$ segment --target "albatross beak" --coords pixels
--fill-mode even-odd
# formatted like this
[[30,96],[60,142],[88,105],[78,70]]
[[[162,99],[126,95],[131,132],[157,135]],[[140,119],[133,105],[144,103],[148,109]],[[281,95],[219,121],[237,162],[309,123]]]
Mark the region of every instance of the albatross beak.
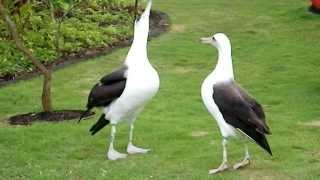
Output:
[[200,39],[203,44],[211,44],[213,40],[212,37],[203,37],[201,38]]

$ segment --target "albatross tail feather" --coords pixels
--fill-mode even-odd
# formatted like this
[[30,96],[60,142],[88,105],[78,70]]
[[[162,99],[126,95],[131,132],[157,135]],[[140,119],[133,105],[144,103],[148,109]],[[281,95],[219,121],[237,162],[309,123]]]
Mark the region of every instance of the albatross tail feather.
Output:
[[272,152],[267,140],[264,134],[258,133],[257,132],[253,138],[256,143],[267,152],[272,156]]
[[247,128],[249,129],[244,129],[243,131],[239,129],[239,130],[251,139],[267,152],[272,156],[272,152],[268,142],[264,133],[259,132],[254,129],[251,129]]
[[106,119],[105,118],[105,114],[102,114],[99,119],[90,129],[91,135],[94,135],[104,127],[110,123],[110,121]]
[[82,113],[78,121],[78,123],[80,123],[82,119],[88,115],[90,113],[91,109],[92,108],[86,110],[86,111]]

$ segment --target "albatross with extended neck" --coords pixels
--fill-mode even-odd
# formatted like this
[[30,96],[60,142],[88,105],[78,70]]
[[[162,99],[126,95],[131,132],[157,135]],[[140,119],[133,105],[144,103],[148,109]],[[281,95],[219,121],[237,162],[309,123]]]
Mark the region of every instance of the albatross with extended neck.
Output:
[[[216,33],[214,36],[200,39],[203,43],[215,46],[218,50],[219,57],[218,58],[218,62],[215,69],[207,77],[204,81],[201,88],[201,95],[204,103],[207,109],[216,120],[223,138],[222,142],[223,150],[223,159],[222,163],[218,168],[210,170],[208,174],[212,174],[224,171],[228,169],[227,158],[227,152],[226,148],[228,139],[234,137],[246,137],[252,140],[265,150],[272,156],[272,153],[266,138],[265,135],[270,133],[269,127],[266,125],[265,116],[262,106],[251,96],[234,80],[234,76],[232,64],[231,49],[230,41],[226,35],[222,33]],[[250,163],[250,158],[247,146],[245,144],[245,158],[240,162],[233,166],[234,169],[238,169],[247,165]]]
[[94,107],[103,107],[103,113],[97,122],[90,129],[91,134],[93,135],[110,123],[112,125],[109,149],[108,148],[107,157],[111,160],[115,160],[124,158],[128,155],[116,151],[114,147],[114,142],[116,131],[116,125],[120,122],[127,121],[129,125],[129,142],[127,147],[127,151],[129,154],[142,153],[147,153],[150,149],[145,149],[134,146],[132,142],[133,138],[134,121],[138,115],[143,109],[144,105],[156,94],[159,88],[159,77],[157,72],[150,63],[147,54],[147,44],[149,29],[149,19],[152,0],[149,0],[146,8],[139,20],[135,20],[134,31],[134,39],[123,66],[117,70],[103,77],[92,89],[88,97],[87,112],[88,112]]

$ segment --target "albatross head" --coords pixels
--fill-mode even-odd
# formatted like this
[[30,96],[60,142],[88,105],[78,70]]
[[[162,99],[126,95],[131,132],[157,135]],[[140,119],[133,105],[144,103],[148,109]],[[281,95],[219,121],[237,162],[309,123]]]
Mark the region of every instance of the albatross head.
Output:
[[210,44],[217,48],[218,52],[218,62],[215,69],[214,68],[215,76],[217,76],[219,81],[224,80],[234,79],[231,51],[231,44],[229,39],[225,34],[221,33],[217,33],[210,37],[201,38],[202,43],[206,44]]
[[205,44],[210,44],[217,48],[218,50],[227,49],[231,49],[231,46],[229,38],[223,33],[217,33],[212,36],[210,37],[205,37],[201,38],[201,42]]

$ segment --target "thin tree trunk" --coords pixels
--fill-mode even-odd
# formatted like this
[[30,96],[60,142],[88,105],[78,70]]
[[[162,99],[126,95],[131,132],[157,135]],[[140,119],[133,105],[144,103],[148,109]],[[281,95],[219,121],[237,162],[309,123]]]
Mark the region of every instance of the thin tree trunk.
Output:
[[52,76],[52,72],[51,68],[49,69],[48,69],[46,73],[43,73],[44,80],[43,82],[42,99],[42,106],[45,112],[51,112],[53,110],[52,105],[51,94]]
[[33,54],[30,50],[23,45],[15,24],[11,19],[3,5],[2,0],[0,0],[0,13],[4,21],[7,25],[9,31],[17,48],[18,49],[38,68],[43,75],[44,79],[43,86],[42,99],[42,103],[43,111],[47,112],[51,112],[53,110],[52,106],[51,95],[51,85],[52,75],[51,68],[46,68]]

